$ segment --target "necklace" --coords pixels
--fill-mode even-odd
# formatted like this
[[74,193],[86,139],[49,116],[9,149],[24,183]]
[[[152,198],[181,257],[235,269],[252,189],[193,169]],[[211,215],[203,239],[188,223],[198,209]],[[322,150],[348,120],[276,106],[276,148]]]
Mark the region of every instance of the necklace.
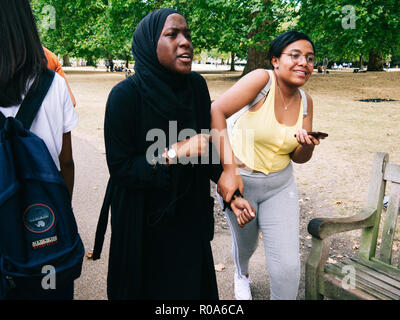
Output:
[[278,86],[278,90],[281,96],[284,106],[284,110],[288,110],[288,106],[291,104],[293,100],[296,96],[296,94],[291,98],[288,104],[286,104],[284,98],[280,89],[279,84]]

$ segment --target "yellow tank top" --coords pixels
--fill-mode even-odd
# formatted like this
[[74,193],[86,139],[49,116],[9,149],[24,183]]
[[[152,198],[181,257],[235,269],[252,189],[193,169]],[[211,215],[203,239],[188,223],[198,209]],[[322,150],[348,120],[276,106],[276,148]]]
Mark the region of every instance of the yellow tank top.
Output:
[[242,114],[233,127],[231,135],[231,142],[234,155],[249,168],[258,171],[262,172],[267,175],[270,173],[280,171],[287,167],[291,160],[289,154],[294,151],[299,144],[294,136],[302,126],[303,122],[303,102],[301,101],[300,109],[297,123],[293,126],[287,126],[280,123],[276,119],[274,107],[276,80],[274,75],[269,93],[262,107],[255,111],[247,111]]

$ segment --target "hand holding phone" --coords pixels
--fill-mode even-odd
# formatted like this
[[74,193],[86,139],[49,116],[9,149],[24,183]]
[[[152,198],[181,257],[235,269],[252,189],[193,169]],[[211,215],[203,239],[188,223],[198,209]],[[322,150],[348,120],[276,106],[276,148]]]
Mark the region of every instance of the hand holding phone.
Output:
[[[328,135],[328,134],[323,132],[317,131],[316,132],[312,131],[311,132],[307,132],[308,135],[312,136],[317,139],[320,140],[320,139],[324,139],[329,136]],[[297,137],[296,133],[294,136]]]

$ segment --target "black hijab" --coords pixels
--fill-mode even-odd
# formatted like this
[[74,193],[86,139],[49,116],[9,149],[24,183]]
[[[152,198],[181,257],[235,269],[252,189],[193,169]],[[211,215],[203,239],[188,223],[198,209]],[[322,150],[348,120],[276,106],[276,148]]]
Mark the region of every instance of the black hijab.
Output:
[[195,129],[195,119],[194,110],[195,106],[194,95],[194,86],[191,80],[191,75],[186,75],[174,73],[168,70],[160,64],[157,55],[157,47],[160,36],[166,20],[170,14],[181,14],[177,11],[170,9],[161,9],[148,14],[138,25],[133,35],[132,52],[135,59],[135,74],[136,82],[139,87],[144,109],[148,115],[149,109],[159,117],[158,122],[153,115],[150,120],[150,125],[164,129],[169,128],[165,125],[170,121],[178,121],[178,131],[187,128],[191,128]]

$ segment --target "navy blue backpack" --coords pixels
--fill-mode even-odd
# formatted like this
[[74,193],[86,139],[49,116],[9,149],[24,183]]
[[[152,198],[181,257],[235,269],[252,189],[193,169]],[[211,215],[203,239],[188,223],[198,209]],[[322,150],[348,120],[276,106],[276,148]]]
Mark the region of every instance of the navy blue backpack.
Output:
[[84,252],[83,244],[79,235],[71,204],[71,198],[65,183],[43,140],[29,131],[33,121],[52,83],[54,76],[54,72],[49,70],[40,75],[26,96],[15,118],[6,118],[0,111],[0,300],[6,298],[15,287],[36,290],[42,288],[42,280],[47,274],[47,265],[55,271],[55,278],[56,284],[78,278],[81,274]]

